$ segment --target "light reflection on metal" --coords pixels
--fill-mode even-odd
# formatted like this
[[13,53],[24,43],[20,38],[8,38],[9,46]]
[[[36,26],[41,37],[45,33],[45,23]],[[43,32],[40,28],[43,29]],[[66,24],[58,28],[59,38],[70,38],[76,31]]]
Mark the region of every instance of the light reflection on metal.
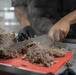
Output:
[[9,9],[6,7],[4,8],[2,9],[6,11]]
[[7,26],[11,24],[9,22],[5,22],[5,26],[6,24]]
[[9,10],[14,10],[14,7],[10,7]]
[[4,25],[9,26],[16,26],[20,24],[16,22],[17,23],[13,22],[8,23],[10,22],[5,22]]
[[14,10],[14,7],[10,7],[10,8],[5,7],[5,8],[2,9],[6,11],[10,10]]

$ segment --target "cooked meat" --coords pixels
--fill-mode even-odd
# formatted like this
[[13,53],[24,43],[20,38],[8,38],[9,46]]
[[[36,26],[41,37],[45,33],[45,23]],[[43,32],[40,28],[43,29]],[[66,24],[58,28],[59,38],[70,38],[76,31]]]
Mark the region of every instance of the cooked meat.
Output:
[[0,59],[3,59],[14,58],[18,57],[18,52],[16,51],[9,51],[1,50],[0,48]]
[[66,52],[67,51],[63,48],[60,48],[52,46],[53,47],[51,47],[49,52],[52,51],[53,55],[53,56],[57,57],[61,57],[65,56]]
[[53,62],[53,56],[50,56],[50,54],[46,52],[48,51],[43,47],[37,43],[34,44],[30,47],[28,48],[27,55],[28,60],[32,63],[44,64],[42,65],[47,66],[49,66],[51,62],[52,60]]
[[15,40],[16,38],[15,39],[15,34],[14,33],[10,34],[11,33],[6,33],[4,30],[0,28],[0,48],[3,48],[1,47],[6,48],[10,46],[16,42]]
[[0,59],[12,58],[17,57],[17,51],[12,51],[4,50],[9,47],[15,43],[16,43],[15,33],[14,35],[14,33],[10,34],[12,33],[7,33],[2,29],[0,27]]
[[35,63],[40,64],[40,65],[49,67],[51,64],[51,63],[55,62],[53,61],[54,57],[60,57],[64,56],[66,52],[65,53],[65,49],[61,48],[61,49],[54,47],[49,48],[42,45],[37,42],[32,42],[28,44],[21,50],[25,51],[25,55],[24,55],[23,59],[26,58],[32,63]]
[[0,29],[0,34],[6,33],[5,32],[1,27]]
[[40,43],[32,41],[28,42],[21,50],[17,51],[18,50],[13,51],[9,50],[4,50],[14,44],[16,42],[14,32],[13,34],[7,33],[2,29],[0,29],[1,33],[0,34],[0,59],[14,58],[19,56],[21,53],[24,54],[23,59],[26,58],[32,63],[40,64],[40,65],[49,67],[51,65],[54,63],[54,57],[60,57],[65,56],[66,51],[64,50],[66,49],[61,48],[53,47],[55,46],[50,47],[50,48],[40,44]]

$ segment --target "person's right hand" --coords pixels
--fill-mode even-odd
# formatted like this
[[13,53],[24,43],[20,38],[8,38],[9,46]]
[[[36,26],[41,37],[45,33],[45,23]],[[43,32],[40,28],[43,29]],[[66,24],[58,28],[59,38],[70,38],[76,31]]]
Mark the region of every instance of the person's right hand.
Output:
[[70,23],[64,19],[63,19],[59,21],[50,29],[48,36],[49,34],[50,39],[53,41],[58,41],[62,39],[67,36],[68,33],[70,29]]
[[18,41],[21,42],[19,41],[24,41],[26,38],[26,41],[29,37],[30,38],[34,37],[35,33],[31,26],[26,26],[26,27],[19,31],[18,34]]

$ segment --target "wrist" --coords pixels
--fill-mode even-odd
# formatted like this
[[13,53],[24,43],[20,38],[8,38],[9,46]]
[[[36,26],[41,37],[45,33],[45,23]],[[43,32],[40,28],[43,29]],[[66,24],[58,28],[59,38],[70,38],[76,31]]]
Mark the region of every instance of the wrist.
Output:
[[65,20],[70,26],[72,24],[72,20],[71,20],[67,18],[65,18]]
[[75,23],[76,23],[76,19],[74,18],[68,18],[64,19],[70,24],[68,25],[71,25]]
[[69,23],[69,25],[76,23],[76,10],[70,13],[64,17],[61,19],[63,19]]

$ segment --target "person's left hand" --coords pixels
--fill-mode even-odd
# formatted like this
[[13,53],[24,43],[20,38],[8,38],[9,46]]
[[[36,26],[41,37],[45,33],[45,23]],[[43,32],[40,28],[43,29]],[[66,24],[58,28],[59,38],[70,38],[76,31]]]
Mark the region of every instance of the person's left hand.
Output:
[[21,30],[18,32],[18,41],[20,42],[25,40],[26,39],[27,40],[29,38],[33,38],[35,34],[35,33],[31,26],[27,26],[25,27]]
[[59,21],[50,29],[48,36],[49,34],[50,39],[53,41],[58,41],[62,39],[67,36],[68,33],[70,28],[70,23],[67,21],[63,19]]

